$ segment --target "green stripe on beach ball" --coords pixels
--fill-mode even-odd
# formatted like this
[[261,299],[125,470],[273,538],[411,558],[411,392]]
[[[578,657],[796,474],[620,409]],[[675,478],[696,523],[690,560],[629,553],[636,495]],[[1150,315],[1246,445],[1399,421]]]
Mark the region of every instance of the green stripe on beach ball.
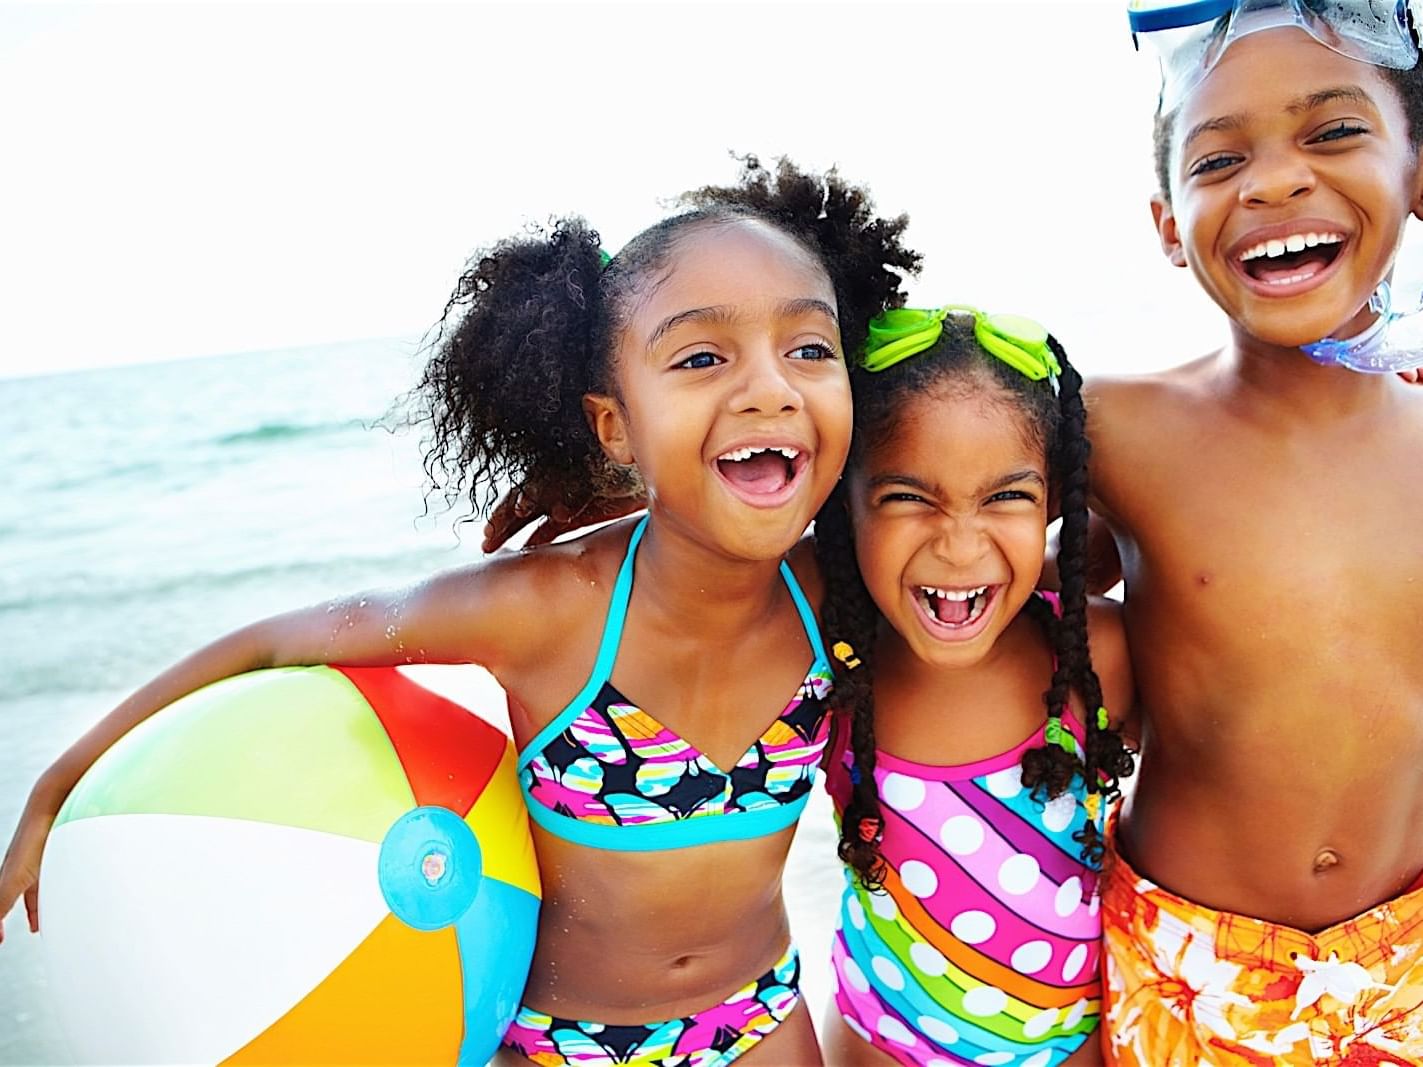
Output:
[[413,794],[387,733],[359,691],[341,673],[326,667],[299,667],[258,671],[220,681],[179,700],[134,728],[99,759],[70,794],[55,824],[112,814],[186,814],[235,818],[317,830],[379,843],[395,820],[415,805]]

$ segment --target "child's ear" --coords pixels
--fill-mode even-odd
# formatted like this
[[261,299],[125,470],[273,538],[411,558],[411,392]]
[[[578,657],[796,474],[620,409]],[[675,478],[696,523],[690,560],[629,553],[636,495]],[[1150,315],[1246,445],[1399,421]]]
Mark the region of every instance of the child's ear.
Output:
[[1151,198],[1151,210],[1154,224],[1157,231],[1163,251],[1172,264],[1179,267],[1186,267],[1187,263],[1185,257],[1172,207],[1165,197],[1158,193]]
[[608,395],[589,393],[582,398],[583,408],[589,427],[597,438],[604,452],[614,463],[624,466],[632,465],[635,461],[628,433],[626,415],[622,404],[614,397]]

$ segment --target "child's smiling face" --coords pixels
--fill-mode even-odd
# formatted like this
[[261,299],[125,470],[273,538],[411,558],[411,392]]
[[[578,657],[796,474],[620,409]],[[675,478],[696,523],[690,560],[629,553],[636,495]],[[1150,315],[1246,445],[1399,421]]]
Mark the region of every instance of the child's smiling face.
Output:
[[881,613],[920,660],[940,667],[966,667],[981,661],[1030,596],[1042,571],[1048,513],[1048,480],[1043,443],[1014,399],[979,377],[921,394],[903,408],[886,440],[872,443],[850,471],[850,498],[857,556],[864,582]]
[[1186,97],[1174,119],[1170,165],[1171,201],[1159,197],[1152,203],[1163,248],[1174,264],[1190,267],[1206,292],[1247,335],[1273,345],[1293,347],[1329,336],[1352,336],[1369,324],[1368,297],[1390,270],[1408,217],[1420,203],[1418,153],[1409,143],[1407,121],[1398,94],[1377,68],[1331,51],[1297,28],[1257,32],[1232,44],[1206,78]]
[[684,534],[737,558],[764,559],[784,555],[804,532],[842,471],[850,439],[851,398],[838,329],[835,292],[820,263],[794,240],[763,222],[740,220],[700,226],[679,238],[665,270],[648,281],[621,333],[613,366],[620,396],[587,400],[595,428],[615,461],[637,464],[660,522],[674,525]]

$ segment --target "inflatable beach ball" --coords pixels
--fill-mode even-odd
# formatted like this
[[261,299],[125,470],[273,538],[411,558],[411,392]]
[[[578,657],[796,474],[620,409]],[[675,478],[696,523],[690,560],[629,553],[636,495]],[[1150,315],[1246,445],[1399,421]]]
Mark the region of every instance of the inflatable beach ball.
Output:
[[486,1063],[517,1009],[533,951],[540,890],[526,815],[498,691],[460,702],[435,691],[460,691],[447,673],[477,668],[309,668],[264,670],[226,680],[185,697],[134,729],[91,767],[62,808],[47,847],[41,878],[42,935],[52,994],[76,1056],[102,1063]]

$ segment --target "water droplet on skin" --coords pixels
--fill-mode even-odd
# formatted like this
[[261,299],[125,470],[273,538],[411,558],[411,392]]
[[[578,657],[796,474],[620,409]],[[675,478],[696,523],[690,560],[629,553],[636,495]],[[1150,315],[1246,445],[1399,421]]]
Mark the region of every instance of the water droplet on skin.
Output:
[[358,606],[360,608],[365,608],[368,603],[367,599],[363,598],[359,601]]
[[387,626],[385,633],[386,637],[391,640],[395,639],[397,632],[396,628],[393,624]]

